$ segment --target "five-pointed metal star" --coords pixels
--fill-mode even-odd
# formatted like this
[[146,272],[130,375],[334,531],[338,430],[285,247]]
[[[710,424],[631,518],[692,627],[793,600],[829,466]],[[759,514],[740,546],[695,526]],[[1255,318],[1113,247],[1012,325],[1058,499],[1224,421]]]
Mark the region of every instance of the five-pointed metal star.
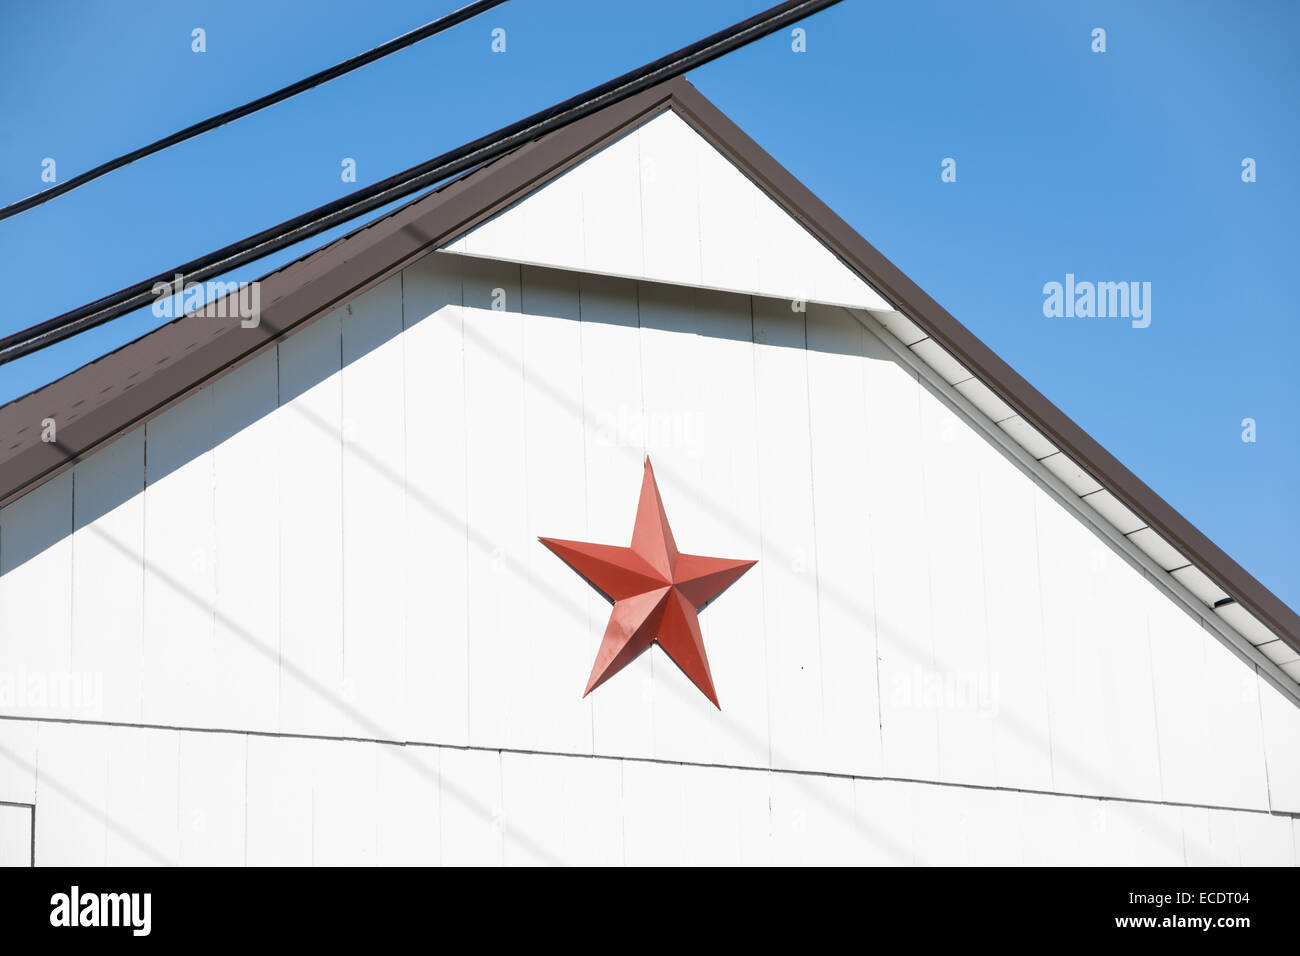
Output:
[[714,705],[720,709],[705,652],[697,613],[758,562],[681,554],[676,548],[648,456],[630,548],[541,537],[540,541],[614,605],[585,692],[584,697],[656,642]]

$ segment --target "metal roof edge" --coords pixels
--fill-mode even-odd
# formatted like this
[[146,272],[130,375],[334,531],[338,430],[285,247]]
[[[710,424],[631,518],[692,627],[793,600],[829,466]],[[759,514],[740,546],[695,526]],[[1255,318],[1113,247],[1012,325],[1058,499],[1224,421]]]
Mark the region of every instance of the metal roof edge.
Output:
[[1224,591],[1294,649],[1300,651],[1300,616],[1233,560],[952,316],[683,78],[679,77],[612,105],[534,141],[263,277],[270,299],[257,329],[241,329],[237,318],[213,328],[214,318],[188,314],[0,409],[0,444],[38,425],[48,412],[117,391],[78,419],[60,426],[58,442],[23,441],[0,449],[0,507],[10,503],[138,425],[150,419],[320,317],[552,180],[653,114],[670,107],[878,292],[1199,568]]
[[1292,648],[1300,652],[1300,616],[1223,551],[996,354],[805,186],[687,81],[674,90],[674,104],[697,130],[845,263],[973,373],[1002,399],[1203,571],[1231,597],[1267,625]]

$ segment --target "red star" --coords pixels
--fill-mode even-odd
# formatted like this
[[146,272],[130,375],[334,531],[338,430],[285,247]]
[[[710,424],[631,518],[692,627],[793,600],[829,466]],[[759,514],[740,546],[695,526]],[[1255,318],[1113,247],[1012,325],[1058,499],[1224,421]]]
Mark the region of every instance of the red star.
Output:
[[538,539],[614,605],[583,697],[602,684],[656,642],[715,706],[719,707],[696,614],[757,562],[680,554],[676,547],[650,463],[647,456],[631,548],[546,538]]

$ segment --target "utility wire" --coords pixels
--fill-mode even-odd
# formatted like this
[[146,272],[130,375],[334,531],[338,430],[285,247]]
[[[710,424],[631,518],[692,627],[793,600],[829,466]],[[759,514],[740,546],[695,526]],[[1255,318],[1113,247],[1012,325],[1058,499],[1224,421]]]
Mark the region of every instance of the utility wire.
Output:
[[463,7],[407,33],[276,91],[216,115],[102,164],[32,195],[0,208],[0,221],[50,201],[126,165],[297,95],[453,27],[508,0],[476,0]]
[[789,0],[556,105],[365,188],[356,191],[299,216],[22,331],[0,339],[0,365],[138,309],[156,299],[154,288],[161,284],[171,285],[178,273],[188,282],[200,283],[299,242],[502,155],[523,144],[706,63],[768,35],[793,22],[836,4],[841,0]]

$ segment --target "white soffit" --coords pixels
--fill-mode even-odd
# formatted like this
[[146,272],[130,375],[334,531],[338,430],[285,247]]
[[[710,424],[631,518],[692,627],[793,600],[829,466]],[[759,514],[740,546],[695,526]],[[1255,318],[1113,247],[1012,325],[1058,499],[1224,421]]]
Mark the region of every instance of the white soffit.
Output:
[[1288,677],[1300,682],[1300,655],[1280,640],[1270,629],[1234,601],[1218,604],[1229,596],[1204,573],[1075,462],[1057,448],[955,358],[906,317],[894,310],[870,311],[878,326],[872,326],[876,334],[895,339],[902,347],[895,351],[914,356],[936,384],[941,381],[971,404],[967,413],[986,419],[990,435],[994,426],[1003,431],[1042,469],[1055,477],[1083,503],[1178,583],[1220,621],[1224,622]]
[[[1213,607],[1226,595],[1169,543],[1150,528],[906,316],[896,310],[672,110],[665,110],[595,153],[561,175],[442,248],[446,252],[776,298],[801,299],[867,311],[881,333],[895,340],[938,380],[962,396],[976,413],[1002,431],[1084,503],[1200,602],[1257,648],[1277,639],[1270,630],[1235,604]],[[1274,660],[1291,677],[1300,661]]]
[[946,383],[953,385],[971,378],[971,373],[954,357],[932,339],[926,338],[908,347],[942,377]]
[[884,310],[872,310],[870,314],[906,346],[910,346],[927,337],[926,333],[900,312],[890,309]]
[[1258,645],[1260,651],[1268,658],[1278,665],[1288,665],[1300,661],[1300,654],[1280,639],[1275,639]]
[[971,377],[955,385],[955,389],[991,420],[995,423],[999,423],[1013,416],[1015,412],[986,385],[977,378]]
[[[1106,519],[1122,534],[1127,535],[1139,530],[1146,526],[1144,522],[1122,503],[1108,490],[1102,489],[1083,496],[1084,501]],[[1206,600],[1197,589],[1189,586],[1190,590],[1203,600]]]
[[1022,417],[1018,415],[1014,415],[997,423],[999,427],[1003,430],[1024,449],[1033,459],[1040,460],[1057,453],[1058,449],[1045,437]]
[[1163,569],[1169,571],[1189,565],[1189,560],[1152,529],[1148,527],[1130,533],[1127,537]]
[[1228,596],[1226,592],[1212,581],[1204,572],[1192,565],[1172,571],[1172,575],[1200,600],[1212,607],[1219,602],[1225,600]]
[[670,109],[654,117],[449,244],[442,251],[639,279],[890,312],[889,304],[678,115]]
[[1216,614],[1224,620],[1236,630],[1257,646],[1268,644],[1277,639],[1275,634],[1261,622],[1234,601],[1215,609]]
[[1055,475],[1077,495],[1081,497],[1101,490],[1102,485],[1064,453],[1058,452],[1041,459],[1040,463]]

